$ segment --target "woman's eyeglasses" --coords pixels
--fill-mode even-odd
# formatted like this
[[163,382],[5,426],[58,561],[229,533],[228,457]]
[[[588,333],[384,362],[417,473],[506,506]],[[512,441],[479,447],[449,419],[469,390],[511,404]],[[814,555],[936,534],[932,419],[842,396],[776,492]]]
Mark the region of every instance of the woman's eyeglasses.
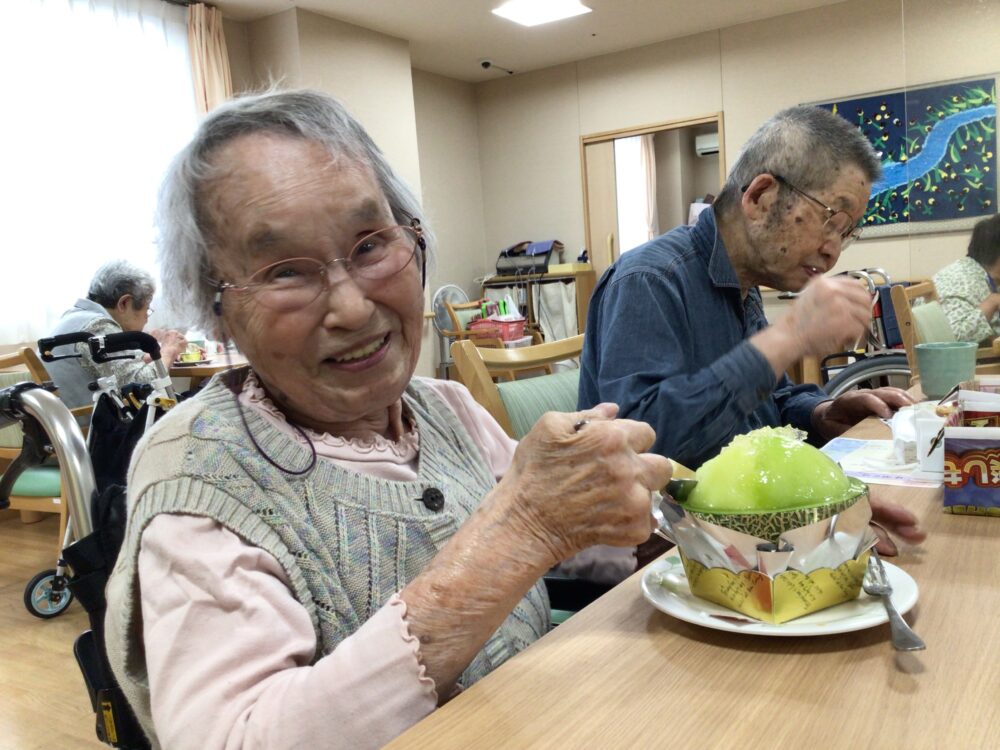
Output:
[[419,220],[413,219],[410,226],[390,226],[371,233],[356,243],[346,257],[325,262],[314,258],[289,258],[266,266],[256,271],[242,284],[215,281],[217,309],[223,292],[227,290],[252,293],[259,304],[280,312],[290,312],[306,307],[330,289],[329,270],[334,264],[342,263],[346,271],[356,280],[384,280],[402,271],[416,254],[418,249],[424,251],[425,247]]
[[832,208],[813,196],[795,186],[783,177],[775,173],[770,173],[776,180],[798,194],[822,208],[826,216],[823,226],[824,231],[841,238],[841,249],[846,247],[861,236],[862,230],[860,225],[861,220],[856,222],[851,215],[845,211]]

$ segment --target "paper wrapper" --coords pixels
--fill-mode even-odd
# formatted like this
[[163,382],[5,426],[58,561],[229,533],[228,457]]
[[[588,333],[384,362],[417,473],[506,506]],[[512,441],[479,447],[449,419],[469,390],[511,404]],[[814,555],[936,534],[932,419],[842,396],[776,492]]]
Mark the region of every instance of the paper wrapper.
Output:
[[669,532],[678,545],[691,592],[695,595],[764,622],[779,624],[858,597],[869,554],[877,539],[869,525],[871,510],[866,494],[844,511],[821,521],[786,531],[781,536],[776,550],[764,540],[697,519],[668,499],[661,504],[669,521]]

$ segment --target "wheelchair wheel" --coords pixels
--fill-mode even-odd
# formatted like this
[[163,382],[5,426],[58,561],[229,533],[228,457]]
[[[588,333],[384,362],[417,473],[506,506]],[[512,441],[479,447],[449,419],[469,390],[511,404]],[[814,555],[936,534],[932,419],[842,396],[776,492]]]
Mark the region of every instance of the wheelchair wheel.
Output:
[[822,388],[830,396],[834,398],[849,390],[878,388],[886,386],[909,387],[911,372],[905,353],[895,352],[890,354],[870,356],[845,367]]
[[55,568],[38,573],[33,577],[26,587],[23,600],[28,612],[34,616],[43,619],[50,619],[62,613],[68,606],[73,598],[71,591],[66,586],[66,581],[64,576],[57,577]]

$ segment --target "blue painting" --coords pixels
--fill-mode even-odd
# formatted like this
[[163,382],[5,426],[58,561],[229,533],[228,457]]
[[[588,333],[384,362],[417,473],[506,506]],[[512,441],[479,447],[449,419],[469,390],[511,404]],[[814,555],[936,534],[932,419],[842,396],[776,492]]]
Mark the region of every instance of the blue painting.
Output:
[[932,231],[966,228],[980,218],[997,212],[996,131],[996,84],[994,78],[934,85],[820,104],[858,126],[882,158],[883,178],[873,185],[865,220],[865,235],[893,234],[899,232]]

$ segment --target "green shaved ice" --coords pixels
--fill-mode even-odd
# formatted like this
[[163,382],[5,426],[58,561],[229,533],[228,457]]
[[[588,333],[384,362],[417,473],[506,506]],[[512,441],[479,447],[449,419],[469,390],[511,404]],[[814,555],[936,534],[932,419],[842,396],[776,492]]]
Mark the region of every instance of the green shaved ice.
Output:
[[834,461],[817,449],[804,443],[802,433],[790,427],[773,428],[765,427],[737,437],[716,457],[703,464],[696,472],[698,483],[684,505],[695,511],[719,512],[774,511],[808,507],[837,502],[856,492],[849,479]]

